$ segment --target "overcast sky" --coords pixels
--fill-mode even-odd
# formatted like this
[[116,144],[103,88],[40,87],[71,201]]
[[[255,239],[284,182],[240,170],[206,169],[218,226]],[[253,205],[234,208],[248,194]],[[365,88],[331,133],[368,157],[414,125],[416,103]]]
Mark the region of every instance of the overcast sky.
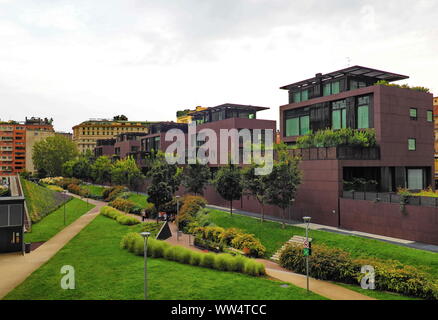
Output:
[[56,131],[71,131],[72,126],[90,118],[106,118],[125,113],[130,120],[175,120],[175,111],[200,105],[209,107],[229,102],[264,106],[272,108],[259,114],[260,118],[278,120],[278,106],[287,103],[287,92],[278,88],[283,85],[308,78],[319,72],[325,73],[356,64],[408,75],[412,78],[404,82],[428,87],[438,96],[438,28],[437,24],[438,0],[388,0],[382,1],[324,0],[85,0],[0,0],[0,120],[24,120],[25,116],[53,117]]

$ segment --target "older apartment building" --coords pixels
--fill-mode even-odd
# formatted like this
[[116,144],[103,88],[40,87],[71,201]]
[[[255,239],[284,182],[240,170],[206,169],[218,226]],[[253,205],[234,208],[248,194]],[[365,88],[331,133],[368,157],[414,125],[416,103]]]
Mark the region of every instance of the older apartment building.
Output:
[[437,189],[438,187],[438,97],[434,97],[433,102],[433,107],[434,129],[435,145],[434,143],[435,155],[434,154],[435,161],[435,185]]
[[88,150],[94,152],[97,140],[102,140],[115,139],[119,134],[126,133],[148,133],[150,122],[140,121],[125,121],[119,120],[97,119],[91,119],[73,127],[73,140],[76,144],[80,152],[84,153]]
[[32,159],[32,149],[34,144],[42,139],[55,134],[52,124],[52,120],[46,119],[35,118],[31,117],[23,122],[12,121],[4,122],[0,122],[0,176],[10,176],[26,170],[29,171],[34,171]]

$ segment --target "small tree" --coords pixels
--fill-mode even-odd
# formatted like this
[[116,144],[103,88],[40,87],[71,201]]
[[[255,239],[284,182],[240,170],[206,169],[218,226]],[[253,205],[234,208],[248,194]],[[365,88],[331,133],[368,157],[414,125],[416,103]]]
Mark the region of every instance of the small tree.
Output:
[[44,173],[50,176],[60,176],[62,173],[62,167],[65,162],[75,159],[78,153],[76,145],[70,140],[64,136],[56,135],[57,136],[52,136],[40,141],[36,142],[32,150],[32,159],[35,167],[40,174]]
[[128,157],[128,158],[115,162],[111,169],[111,179],[112,183],[127,186],[131,188],[135,185],[137,180],[142,178],[143,176],[135,161],[132,157]]
[[100,156],[91,166],[91,176],[94,182],[101,184],[106,182],[110,182],[111,180],[111,174],[112,164],[110,159],[106,156]]
[[172,165],[167,163],[162,156],[159,156],[154,162],[151,169],[148,173],[148,177],[151,179],[151,185],[148,187],[147,192],[149,196],[148,201],[154,204],[156,209],[160,211],[163,209],[164,205],[172,201],[174,193],[178,190],[180,183],[180,177],[181,173],[176,165]]
[[207,165],[203,165],[198,163],[194,164],[189,164],[183,171],[182,178],[182,182],[183,186],[187,188],[188,191],[194,193],[195,195],[199,194],[203,194],[203,190],[205,186],[208,182],[210,178],[210,169]]
[[242,182],[242,177],[240,169],[232,164],[228,165],[220,168],[216,174],[214,182],[215,187],[218,193],[226,200],[230,202],[230,215],[232,215],[232,201],[237,200],[241,198],[243,189]]
[[271,173],[266,176],[266,197],[267,203],[277,206],[282,209],[282,220],[283,218],[282,228],[285,228],[285,212],[291,201],[295,196],[296,190],[301,181],[301,173],[298,167],[298,159],[292,157],[285,151],[278,150],[278,161],[275,162]]
[[244,169],[242,175],[244,192],[249,194],[256,198],[259,203],[261,207],[261,222],[265,221],[264,220],[264,207],[266,202],[267,176],[265,175],[255,175],[255,169],[260,166],[256,164],[252,164],[252,165]]

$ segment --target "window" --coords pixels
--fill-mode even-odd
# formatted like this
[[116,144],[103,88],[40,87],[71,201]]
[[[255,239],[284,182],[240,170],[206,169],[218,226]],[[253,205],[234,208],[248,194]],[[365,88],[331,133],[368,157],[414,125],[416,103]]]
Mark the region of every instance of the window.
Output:
[[433,112],[431,110],[427,110],[427,121],[429,122],[433,122]]
[[415,151],[416,149],[416,139],[414,138],[409,138],[408,141],[408,150],[411,151]]
[[334,94],[340,93],[340,82],[338,81],[334,81],[336,82],[327,83],[323,85],[323,95],[326,96]]
[[286,121],[286,136],[289,137],[294,136],[305,135],[310,133],[310,118],[307,114],[306,116],[297,117],[288,119]]
[[357,101],[358,102],[357,111],[357,128],[360,129],[365,129],[370,127],[369,120],[369,96],[365,96],[363,97],[359,97]]
[[408,189],[411,190],[422,190],[424,187],[424,182],[423,184],[424,178],[424,170],[422,169],[407,169],[407,181]]
[[410,119],[413,120],[417,120],[417,109],[415,108],[410,108],[409,115],[410,113]]
[[342,101],[337,101],[332,103],[332,129],[337,130],[342,128],[346,128],[346,101],[344,100],[340,100]]
[[294,93],[294,103],[302,102],[303,101],[307,101],[309,98],[309,92],[306,88],[306,90],[299,91]]
[[350,82],[350,90],[353,90],[366,87],[366,83],[362,81],[352,80]]

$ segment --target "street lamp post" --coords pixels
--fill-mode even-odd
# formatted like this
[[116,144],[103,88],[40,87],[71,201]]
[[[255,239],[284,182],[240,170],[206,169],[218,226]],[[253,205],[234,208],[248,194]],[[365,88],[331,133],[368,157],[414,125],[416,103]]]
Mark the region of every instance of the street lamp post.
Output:
[[63,192],[64,208],[64,225],[66,225],[66,195],[67,191],[65,189]]
[[[177,203],[177,217],[179,213],[179,202],[180,196],[178,195],[175,196]],[[178,223],[177,225],[177,229],[179,230]]]
[[306,224],[306,248],[303,250],[305,250],[305,252],[307,247],[306,257],[306,268],[307,292],[309,292],[309,260],[310,250],[310,246],[308,238],[308,230],[311,217],[307,216],[303,217],[303,219]]
[[150,232],[142,232],[141,235],[144,239],[144,300],[147,300],[147,242],[149,235],[150,237]]

